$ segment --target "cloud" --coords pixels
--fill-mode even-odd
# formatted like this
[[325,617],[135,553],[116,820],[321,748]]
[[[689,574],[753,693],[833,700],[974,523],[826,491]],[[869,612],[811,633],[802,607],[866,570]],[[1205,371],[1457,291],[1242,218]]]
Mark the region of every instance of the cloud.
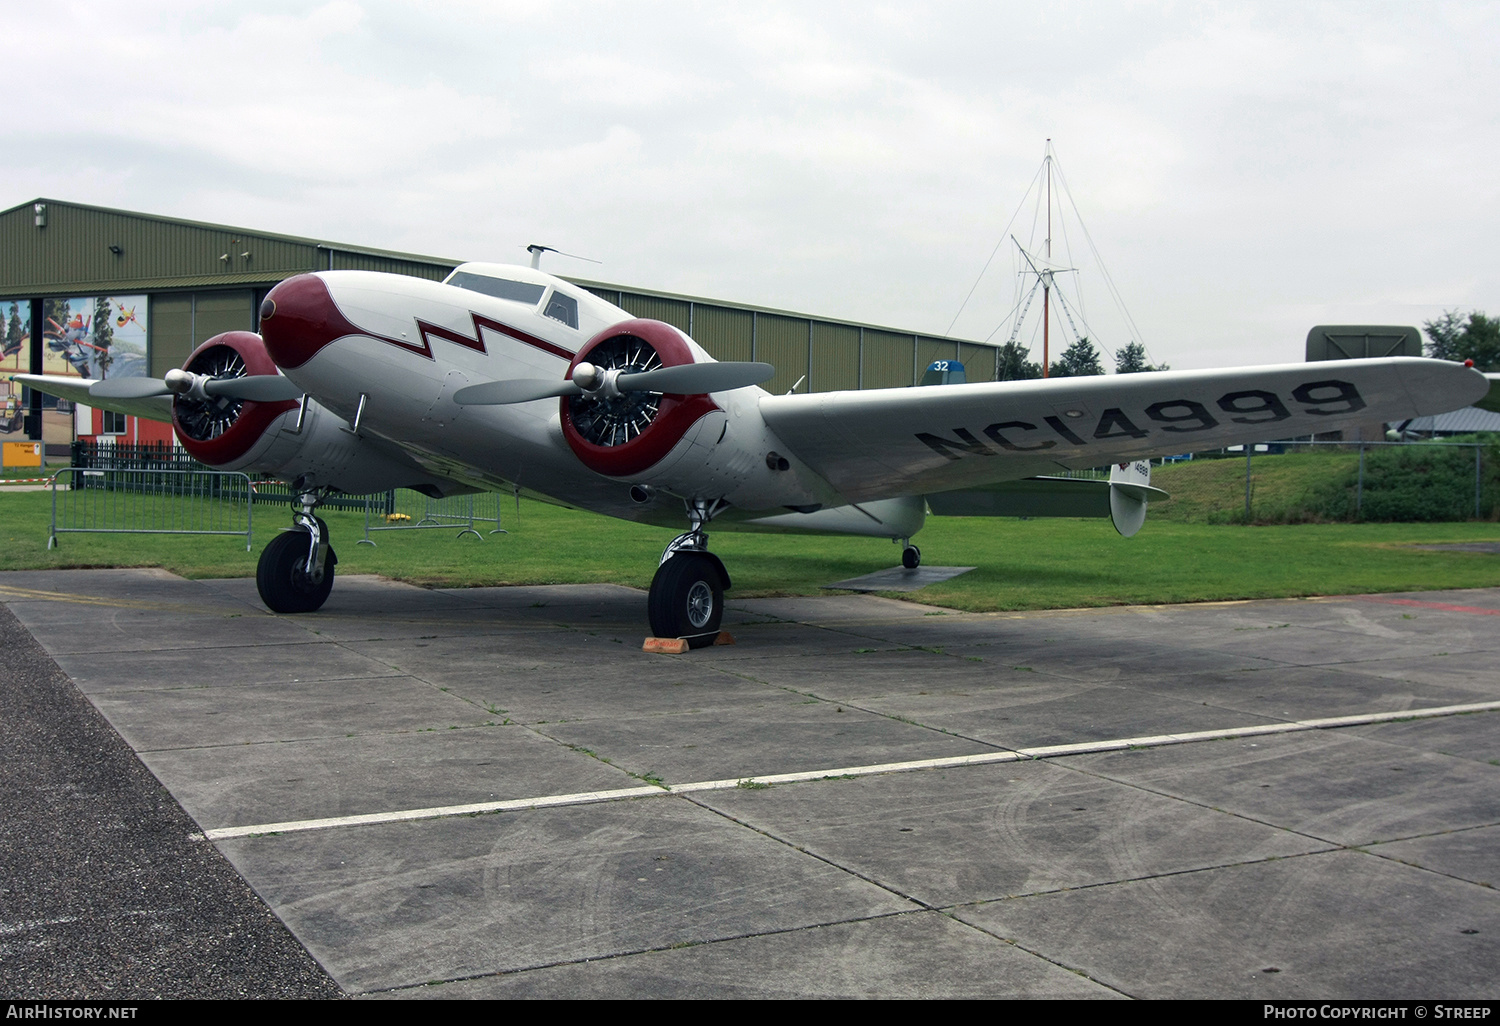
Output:
[[[1498,278],[1488,254],[1497,215],[1497,71],[1488,52],[1500,13],[1484,4],[1405,6],[1132,4],[762,5],[630,3],[264,3],[252,8],[141,4],[123,17],[113,5],[83,1],[8,15],[9,37],[55,44],[11,47],[0,181],[15,202],[43,195],[456,257],[522,259],[534,240],[606,260],[577,271],[624,282],[935,332],[948,325],[1039,167],[1044,139],[1053,139],[1077,204],[1154,357],[1181,367],[1300,359],[1306,319],[1419,321],[1451,306],[1492,306]],[[955,330],[983,337],[1014,303],[1013,254],[1003,250]],[[1113,310],[1082,238],[1067,239],[1084,270],[1088,315],[1106,349],[1118,348],[1127,325]]]

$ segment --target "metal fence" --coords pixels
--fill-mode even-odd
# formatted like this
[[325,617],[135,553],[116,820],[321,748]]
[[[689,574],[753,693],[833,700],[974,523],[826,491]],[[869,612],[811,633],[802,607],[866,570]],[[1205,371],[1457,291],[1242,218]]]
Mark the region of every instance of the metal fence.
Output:
[[[420,509],[411,526],[442,526],[446,523],[467,522],[471,529],[475,523],[492,522],[499,526],[498,498],[481,496],[478,506],[462,497],[430,500],[405,488],[365,495],[334,494],[325,499],[321,508],[351,511],[367,511],[367,522],[373,505],[376,519],[385,514],[408,514]],[[184,449],[166,442],[131,444],[103,440],[80,439],[71,444],[71,462],[74,469],[117,471],[182,471],[209,472],[211,468],[198,462]],[[255,502],[288,505],[298,497],[287,481],[251,478]],[[116,489],[136,487],[151,491],[158,487],[149,476],[116,478]]]
[[[51,479],[52,509],[48,548],[57,547],[60,533],[147,533],[245,536],[247,552],[252,546],[254,508],[258,505],[289,506],[295,495],[285,481],[255,480],[245,473],[217,471],[198,466],[174,470],[176,460],[132,453],[120,455],[127,467],[99,467],[109,460],[95,460],[95,465],[59,469]],[[499,494],[483,493],[434,499],[405,488],[366,495],[339,495],[325,502],[322,507],[365,512],[365,532],[360,544],[376,545],[369,535],[378,531],[459,528],[457,537],[471,535],[483,539],[480,526],[492,524],[489,534],[508,534],[501,526]]]
[[[1202,453],[1184,453],[1154,462],[1152,483],[1169,493],[1170,499],[1151,504],[1152,519],[1208,524],[1257,524],[1370,521],[1454,521],[1495,518],[1500,510],[1500,442],[1353,442],[1283,441]],[[295,497],[287,484],[209,470],[171,446],[103,446],[82,442],[74,444],[75,467],[58,472],[53,491],[54,513],[49,549],[67,531],[245,534],[249,548],[253,503],[290,504]],[[404,488],[370,495],[331,497],[324,508],[365,511],[364,544],[376,544],[370,535],[382,531],[458,527],[457,537],[483,537],[478,525],[493,525],[488,534],[502,533],[499,494],[490,492],[435,500]],[[1067,476],[1108,477],[1106,469],[1072,471]]]
[[1202,523],[1276,524],[1305,522],[1448,521],[1495,518],[1500,500],[1500,444],[1464,442],[1297,442],[1272,443],[1172,457],[1153,467],[1152,484],[1168,492],[1172,498],[1151,504],[1152,519]]
[[[289,482],[272,479],[260,479],[254,481],[252,486],[258,503],[291,506],[298,497]],[[337,494],[327,496],[321,504],[320,508],[324,509],[350,511],[364,510],[370,498],[382,498],[387,493],[377,493],[373,496]]]
[[469,534],[484,539],[475,524],[493,524],[490,534],[507,534],[500,526],[499,493],[490,492],[442,498],[432,498],[407,489],[398,489],[363,497],[365,514],[365,536],[357,544],[377,545],[369,536],[375,531],[407,530],[461,527],[456,538]]
[[185,450],[167,443],[145,443],[137,444],[117,443],[112,440],[96,440],[80,439],[71,444],[71,464],[73,468],[99,470],[206,470],[211,469],[193,459]]
[[93,469],[75,467],[58,469],[52,480],[52,513],[47,549],[56,548],[60,533],[147,533],[244,536],[247,553],[251,547],[255,496],[248,474],[208,470],[151,469],[147,470]]
[[[76,469],[115,471],[183,471],[208,472],[211,468],[198,462],[185,450],[167,443],[128,444],[84,439],[71,444],[71,464]],[[288,482],[251,479],[256,501],[289,504],[296,498]],[[365,496],[334,495],[324,504],[328,509],[359,510],[365,506]],[[148,490],[155,487],[148,477],[121,480],[120,488],[127,487],[130,480],[135,480]]]

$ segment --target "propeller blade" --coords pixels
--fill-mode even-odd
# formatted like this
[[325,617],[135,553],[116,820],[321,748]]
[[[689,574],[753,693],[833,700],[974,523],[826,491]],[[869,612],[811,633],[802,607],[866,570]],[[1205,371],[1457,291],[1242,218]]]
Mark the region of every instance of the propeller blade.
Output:
[[300,399],[304,391],[282,375],[264,374],[208,381],[203,385],[205,394],[253,402],[276,402]]
[[638,373],[621,374],[616,384],[620,391],[646,391],[687,395],[726,391],[760,383],[774,377],[775,369],[771,364],[758,362],[712,362],[682,365]]
[[162,379],[142,377],[124,377],[98,381],[88,387],[89,396],[103,399],[141,399],[172,394]]
[[507,405],[543,399],[582,394],[582,389],[570,380],[526,379],[507,380],[486,382],[464,387],[453,393],[453,402],[462,405]]
[[[686,365],[618,376],[616,387],[621,391],[644,391],[678,394],[696,394],[729,390],[765,381],[774,375],[774,366],[764,363],[725,362]],[[470,385],[455,392],[452,400],[461,405],[505,405],[558,397],[589,394],[572,380],[514,379]]]

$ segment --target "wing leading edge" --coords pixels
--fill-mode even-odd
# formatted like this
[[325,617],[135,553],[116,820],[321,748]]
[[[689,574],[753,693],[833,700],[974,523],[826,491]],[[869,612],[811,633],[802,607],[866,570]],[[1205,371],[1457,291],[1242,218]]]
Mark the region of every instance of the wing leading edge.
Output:
[[1198,449],[1333,431],[1374,422],[1394,421],[1461,408],[1486,394],[1490,383],[1482,374],[1455,363],[1419,358],[1386,358],[1202,371],[1187,371],[838,392],[764,397],[759,405],[766,422],[791,451],[850,501],[945,491],[1041,475],[1057,469],[1091,467]]
[[92,397],[88,388],[96,383],[95,379],[78,378],[56,375],[11,374],[11,380],[42,392],[92,407],[168,423],[172,422],[172,397],[165,396],[131,399]]

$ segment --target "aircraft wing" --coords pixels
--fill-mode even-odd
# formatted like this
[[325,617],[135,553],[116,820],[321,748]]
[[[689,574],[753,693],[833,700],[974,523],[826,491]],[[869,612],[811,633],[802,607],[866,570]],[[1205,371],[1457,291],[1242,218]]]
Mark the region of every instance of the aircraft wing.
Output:
[[172,422],[172,396],[160,396],[142,399],[103,399],[90,396],[88,389],[97,380],[56,375],[15,374],[11,376],[11,380],[42,392],[88,406],[157,421]]
[[1390,358],[1197,371],[1167,372],[770,396],[759,403],[765,421],[796,458],[852,502],[906,494],[928,494],[1047,474],[1059,467],[1077,469],[1242,443],[1310,435],[1458,409],[1486,395],[1490,384],[1484,375],[1455,363],[1419,358]]

